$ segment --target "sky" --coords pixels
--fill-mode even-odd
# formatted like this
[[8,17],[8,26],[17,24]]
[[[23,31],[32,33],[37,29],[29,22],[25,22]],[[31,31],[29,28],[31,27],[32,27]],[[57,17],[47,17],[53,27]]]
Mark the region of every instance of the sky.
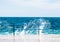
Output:
[[60,0],[0,0],[0,17],[60,17]]

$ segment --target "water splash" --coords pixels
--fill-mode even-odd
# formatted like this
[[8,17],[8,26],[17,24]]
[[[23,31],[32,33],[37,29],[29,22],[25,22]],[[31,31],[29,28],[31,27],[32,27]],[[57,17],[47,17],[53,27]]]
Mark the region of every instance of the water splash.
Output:
[[36,17],[32,17],[28,18],[29,17],[25,18],[27,17],[22,18],[24,17],[17,18],[19,17],[12,18],[14,17],[7,17],[9,18],[3,17],[1,18],[0,16],[0,35],[13,35],[11,34],[18,35],[23,35],[21,34],[26,35],[32,35],[45,34],[60,34],[60,24],[59,26],[60,22],[60,18],[57,18],[53,17],[55,18],[48,17],[50,18],[46,17],[41,17],[43,18],[39,17],[40,18]]

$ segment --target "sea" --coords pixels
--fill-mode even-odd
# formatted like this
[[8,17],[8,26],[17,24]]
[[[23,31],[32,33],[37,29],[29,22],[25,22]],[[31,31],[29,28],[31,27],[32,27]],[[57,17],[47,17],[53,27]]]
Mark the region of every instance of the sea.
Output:
[[5,42],[3,41],[7,42],[9,41],[12,42],[45,42],[43,41],[48,42],[59,42],[60,40],[60,17],[0,17],[0,42]]

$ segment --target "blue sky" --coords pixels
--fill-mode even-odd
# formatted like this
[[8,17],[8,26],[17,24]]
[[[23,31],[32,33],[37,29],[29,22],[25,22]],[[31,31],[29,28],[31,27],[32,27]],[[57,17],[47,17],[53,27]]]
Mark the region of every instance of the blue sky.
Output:
[[11,16],[16,17],[35,17],[33,16],[37,17],[41,17],[41,16],[45,17],[49,16],[47,17],[58,17],[56,16],[60,17],[60,0],[0,0],[0,16],[3,16],[1,17],[6,16],[4,17],[8,16],[7,17]]

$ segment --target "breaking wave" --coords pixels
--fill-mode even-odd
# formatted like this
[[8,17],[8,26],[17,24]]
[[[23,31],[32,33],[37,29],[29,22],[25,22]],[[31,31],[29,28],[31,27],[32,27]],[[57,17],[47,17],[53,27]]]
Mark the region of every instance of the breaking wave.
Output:
[[53,17],[55,18],[49,17],[50,18],[46,17],[0,17],[0,35],[5,35],[9,34],[18,35],[22,34],[25,35],[32,35],[45,34],[60,34],[60,24],[59,26],[60,22],[60,18],[57,18]]

